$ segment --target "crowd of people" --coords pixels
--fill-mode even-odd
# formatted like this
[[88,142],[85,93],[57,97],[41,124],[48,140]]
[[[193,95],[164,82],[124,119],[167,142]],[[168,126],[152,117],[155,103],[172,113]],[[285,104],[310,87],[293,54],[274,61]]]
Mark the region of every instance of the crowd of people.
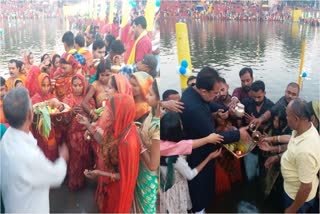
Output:
[[[158,55],[159,51],[159,22],[156,16],[154,32],[146,32],[147,23],[146,18],[133,9],[130,14],[130,20],[126,26],[118,31],[118,35],[113,35],[111,30],[103,35],[96,26],[90,25],[75,35],[69,30],[62,36],[65,52],[61,54],[44,54],[41,58],[41,63],[36,66],[33,52],[25,51],[22,61],[18,58],[8,61],[9,78],[1,77],[1,97],[0,101],[1,137],[1,191],[5,212],[49,212],[49,188],[60,186],[65,178],[69,191],[78,191],[86,186],[86,178],[97,179],[96,202],[101,213],[128,212],[136,212],[155,213],[158,188],[158,172],[160,157],[159,147],[160,139],[160,108]],[[175,103],[167,102],[170,107]]]
[[[71,31],[65,32],[61,39],[65,50],[63,54],[43,54],[40,65],[36,65],[33,53],[27,50],[23,56],[8,62],[9,78],[0,77],[1,169],[1,193],[4,212],[49,212],[49,188],[59,187],[65,179],[70,192],[78,191],[86,186],[86,178],[97,180],[95,200],[101,213],[127,212],[144,213],[166,212],[173,213],[204,213],[216,197],[232,191],[235,184],[243,184],[261,180],[264,197],[273,197],[285,212],[319,212],[319,171],[320,167],[319,100],[307,101],[299,98],[300,88],[297,83],[292,82],[287,85],[282,96],[274,103],[266,97],[267,88],[262,80],[254,80],[253,69],[246,67],[239,71],[241,83],[230,95],[228,82],[212,67],[203,67],[196,77],[192,76],[188,78],[188,88],[180,95],[176,90],[168,89],[160,96],[159,42],[160,38],[159,15],[155,17],[154,32],[146,32],[147,22],[140,10],[132,9],[129,23],[121,29],[116,16],[113,23],[104,28],[91,21],[72,20],[72,24],[76,22],[76,35]],[[240,159],[225,148],[223,144],[250,144],[258,134],[254,149],[237,148],[245,157]],[[243,106],[243,115],[236,110]]]
[[[245,1],[235,2],[230,1],[224,2],[216,1],[212,3],[208,4],[204,4],[191,2],[183,2],[177,1],[173,2],[167,1],[169,2],[163,2],[162,6],[162,13],[163,17],[182,17],[186,18],[188,17],[205,19],[224,20],[251,21],[279,21],[292,22],[292,12],[295,7],[289,5],[279,4],[281,3],[272,6],[259,4],[255,2],[249,2]],[[319,26],[319,20],[317,17],[316,12],[320,13],[320,11],[306,6],[302,9],[304,13],[313,13],[315,16],[307,18],[300,17],[300,23],[304,23],[309,24],[313,26]]]
[[36,19],[42,17],[55,17],[60,15],[58,7],[54,7],[57,6],[59,5],[51,5],[50,6],[48,2],[39,1],[35,1],[31,2],[23,1],[18,2],[16,1],[1,1],[0,4],[0,20],[15,20]]
[[[184,213],[191,211],[197,213],[204,213],[207,208],[218,205],[214,201],[227,193],[231,193],[236,184],[245,185],[259,181],[259,189],[249,189],[246,191],[255,191],[261,197],[272,201],[273,206],[280,212],[292,213],[319,212],[319,180],[320,156],[319,117],[320,117],[319,100],[307,101],[299,98],[300,88],[297,83],[292,82],[287,85],[283,94],[275,104],[266,97],[267,88],[262,80],[254,80],[253,69],[246,67],[239,72],[241,86],[234,89],[233,93],[229,95],[229,86],[226,80],[220,76],[216,70],[210,67],[203,67],[196,77],[192,76],[188,79],[188,88],[180,95],[177,91],[169,89],[164,92],[161,98],[165,101],[172,100],[178,104],[178,109],[166,110],[161,119],[160,148],[161,159],[160,166],[160,176],[161,192],[160,196],[161,212],[178,213]],[[246,153],[244,158],[238,159],[229,151],[221,145],[236,142],[236,146],[240,144],[253,142],[258,133],[255,149],[247,151],[243,148],[238,147],[242,154]],[[243,107],[244,111],[240,114],[239,106]]]

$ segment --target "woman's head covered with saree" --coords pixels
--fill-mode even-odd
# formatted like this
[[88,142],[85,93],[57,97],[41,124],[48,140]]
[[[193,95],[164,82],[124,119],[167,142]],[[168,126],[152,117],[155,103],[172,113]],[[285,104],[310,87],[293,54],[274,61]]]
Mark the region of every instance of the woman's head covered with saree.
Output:
[[76,73],[77,70],[81,68],[81,64],[74,58],[72,54],[66,53],[65,53],[61,56],[60,61],[60,66],[62,70],[63,70],[65,74],[71,74]]
[[148,73],[144,72],[136,72],[134,73],[133,73],[130,79],[130,82],[133,88],[133,96],[138,96],[141,94],[145,101],[147,94],[148,94],[153,82],[153,79]]
[[71,83],[72,87],[72,91],[74,95],[79,96],[85,96],[87,88],[86,85],[86,81],[83,75],[79,74],[75,74],[72,78]]
[[130,96],[133,96],[132,89],[132,87],[127,77],[121,74],[113,74],[109,80],[108,85],[107,94],[108,98],[112,98],[115,93],[123,94],[126,94]]
[[34,62],[34,58],[32,52],[30,51],[25,51],[23,55],[23,62],[27,69],[29,70],[31,66],[32,66]]
[[50,89],[50,84],[51,86],[49,75],[45,73],[41,73],[38,77],[38,86],[40,90],[40,94],[45,95],[47,95],[48,94]]

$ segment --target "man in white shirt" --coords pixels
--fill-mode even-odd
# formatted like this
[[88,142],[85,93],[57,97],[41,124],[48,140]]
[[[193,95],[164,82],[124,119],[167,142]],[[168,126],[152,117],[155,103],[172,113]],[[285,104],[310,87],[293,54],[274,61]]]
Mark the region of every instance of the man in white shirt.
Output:
[[28,92],[25,88],[17,88],[12,90],[4,97],[3,108],[5,116],[10,126],[3,137],[0,143],[1,171],[1,187],[5,210],[7,212],[18,212],[31,213],[35,212],[42,213],[49,213],[49,191],[50,187],[57,187],[61,185],[66,175],[67,161],[69,156],[67,147],[64,144],[59,150],[60,157],[54,162],[48,160],[38,146],[36,141],[29,129],[33,119],[33,111],[31,101]]
[[320,168],[320,137],[316,129],[310,121],[311,113],[305,101],[297,97],[295,100],[290,101],[286,109],[288,125],[293,131],[286,152],[284,152],[281,158],[281,170],[284,180],[284,186],[285,196],[284,200],[285,204],[285,213],[305,213],[309,208],[313,206],[317,192],[317,188],[319,184],[319,180],[317,176]]

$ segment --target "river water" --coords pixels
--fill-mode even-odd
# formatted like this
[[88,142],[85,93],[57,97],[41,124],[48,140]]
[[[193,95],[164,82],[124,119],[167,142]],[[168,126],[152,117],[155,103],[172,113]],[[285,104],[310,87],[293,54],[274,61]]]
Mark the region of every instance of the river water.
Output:
[[[187,20],[192,64],[195,71],[199,71],[203,66],[208,65],[212,66],[218,70],[230,85],[230,93],[241,84],[238,73],[243,66],[253,67],[255,80],[263,80],[266,85],[267,97],[274,101],[278,100],[284,93],[285,86],[292,81],[297,81],[301,54],[302,38],[306,39],[305,57],[303,71],[307,72],[309,77],[303,81],[303,88],[301,96],[307,100],[319,98],[320,72],[320,28],[286,23],[262,23],[252,22]],[[9,23],[1,21],[0,26],[5,31],[0,41],[0,75],[7,77],[8,73],[7,64],[10,59],[21,59],[24,51],[29,49],[35,54],[35,63],[39,63],[41,55],[45,53],[51,54],[55,52],[61,54],[64,50],[61,40],[63,34],[68,28],[67,23],[62,19],[54,19],[24,20]],[[170,88],[180,90],[177,71],[177,53],[175,33],[175,18],[161,20],[161,91]]]
[[[286,85],[290,82],[297,82],[299,70],[302,45],[302,38],[305,38],[306,42],[303,71],[306,71],[309,77],[303,81],[303,86],[301,97],[307,100],[319,99],[320,71],[320,28],[300,25],[296,23],[271,23],[224,21],[212,20],[208,21],[194,20],[187,20],[191,57],[192,64],[196,72],[206,65],[210,65],[219,71],[229,84],[230,88],[228,93],[232,93],[233,89],[240,86],[240,79],[238,74],[241,68],[248,66],[253,68],[255,80],[263,80],[266,85],[267,97],[273,101],[277,101],[284,93]],[[176,70],[178,64],[176,43],[175,24],[178,21],[174,18],[161,20],[161,91],[170,88],[180,90],[179,77]]]
[[0,74],[8,78],[8,61],[11,59],[17,59],[22,60],[24,50],[31,50],[34,55],[35,63],[36,64],[40,63],[40,58],[42,54],[48,53],[50,54],[55,53],[62,54],[64,51],[62,40],[63,33],[67,30],[67,26],[63,19],[50,18],[50,19],[22,20],[15,22],[0,21],[0,25],[4,32],[3,36],[0,40]]

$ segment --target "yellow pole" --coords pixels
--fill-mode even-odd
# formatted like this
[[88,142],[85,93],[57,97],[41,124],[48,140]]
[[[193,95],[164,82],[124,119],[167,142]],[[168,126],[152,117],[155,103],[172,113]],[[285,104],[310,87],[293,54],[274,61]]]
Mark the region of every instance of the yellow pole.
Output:
[[[182,60],[186,60],[188,62],[188,66],[187,69],[189,69],[192,73],[192,65],[191,61],[189,44],[188,33],[187,25],[186,23],[178,22],[180,23],[176,23],[176,36],[177,46],[178,62],[180,67],[180,65]],[[188,76],[180,75],[180,81],[182,90],[183,89],[187,88],[187,82]],[[189,74],[192,75],[192,74],[193,73]]]
[[300,66],[298,80],[298,84],[301,88],[302,79],[301,75],[302,73],[304,61],[304,56],[306,43],[305,39],[303,39],[302,44],[302,48],[301,57]]

